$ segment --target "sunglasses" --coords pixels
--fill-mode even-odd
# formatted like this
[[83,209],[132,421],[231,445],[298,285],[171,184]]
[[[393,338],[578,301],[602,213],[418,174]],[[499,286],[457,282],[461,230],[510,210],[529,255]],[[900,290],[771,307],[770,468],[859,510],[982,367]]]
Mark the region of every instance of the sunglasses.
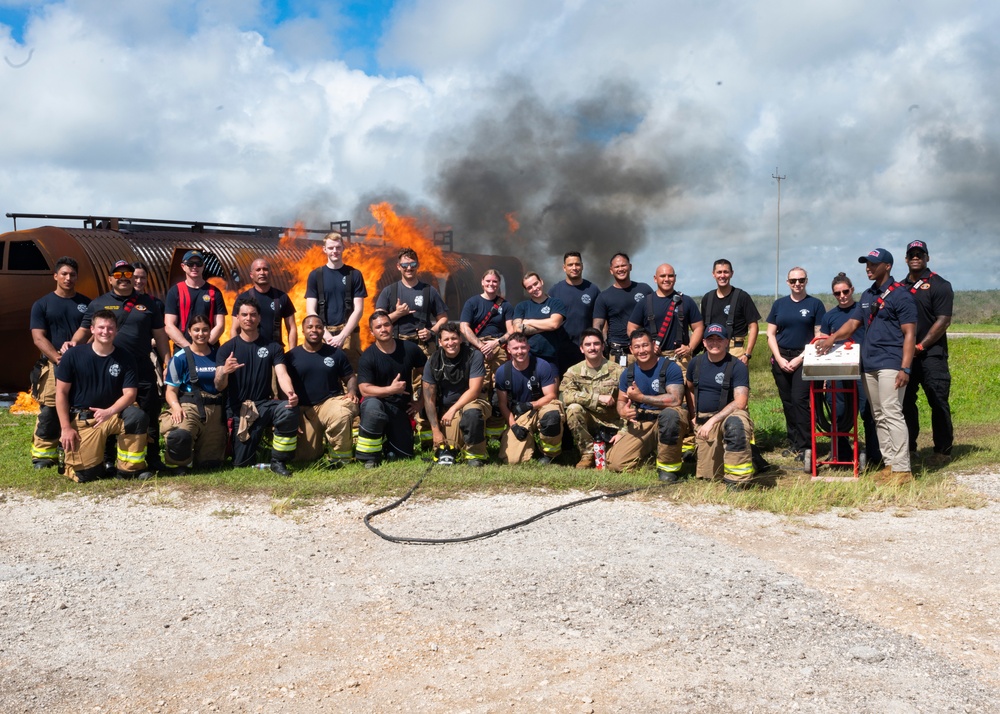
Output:
[[194,260],[190,260],[185,264],[189,267],[203,267],[204,263],[201,261]]
[[847,290],[838,291],[834,291],[833,294],[836,297],[846,296],[850,295],[853,291],[850,289],[845,289]]
[[804,284],[807,282],[807,278],[795,278],[793,279],[791,278],[786,281],[790,284]]
[[399,264],[400,268],[405,269],[409,269],[418,267],[419,263],[414,261],[415,262],[400,262]]
[[116,280],[131,279],[133,275],[132,269],[127,271],[116,271],[112,273],[112,277]]

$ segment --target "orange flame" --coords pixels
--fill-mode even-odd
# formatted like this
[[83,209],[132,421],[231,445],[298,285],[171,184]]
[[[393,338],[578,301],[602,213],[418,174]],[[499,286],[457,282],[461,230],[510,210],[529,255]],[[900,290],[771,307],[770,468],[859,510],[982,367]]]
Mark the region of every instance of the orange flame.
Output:
[[20,392],[17,397],[14,403],[9,410],[11,414],[26,415],[38,415],[40,412],[40,405],[28,392]]
[[509,231],[511,233],[515,233],[519,230],[520,226],[516,213],[511,212],[505,214],[505,218],[507,222]]
[[[418,254],[421,262],[420,271],[424,280],[433,276],[439,290],[450,272],[440,247],[433,242],[433,226],[420,223],[416,217],[398,215],[388,202],[371,205],[369,209],[377,224],[362,229],[357,235],[358,241],[345,236],[344,262],[362,272],[369,295],[366,299],[360,333],[362,345],[367,347],[372,341],[365,320],[374,310],[379,291],[378,286],[389,266],[395,266],[399,248],[411,246]],[[275,261],[275,266],[287,272],[291,287],[287,292],[296,309],[297,319],[301,320],[306,314],[305,292],[309,273],[327,262],[320,242],[315,242],[302,254],[302,240],[307,235],[301,223],[297,222],[294,228],[282,237],[280,247],[282,255]]]

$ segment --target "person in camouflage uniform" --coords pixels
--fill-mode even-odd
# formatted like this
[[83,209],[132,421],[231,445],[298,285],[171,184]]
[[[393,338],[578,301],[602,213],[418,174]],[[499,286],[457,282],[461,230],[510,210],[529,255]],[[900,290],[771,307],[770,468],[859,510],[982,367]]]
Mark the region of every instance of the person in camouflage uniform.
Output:
[[593,444],[595,435],[600,428],[616,434],[623,423],[616,409],[618,387],[623,367],[603,357],[604,339],[601,331],[593,328],[586,328],[580,334],[580,349],[584,356],[584,361],[574,365],[567,370],[561,383],[560,398],[566,409],[566,422],[581,456],[575,468],[593,468],[595,463]]

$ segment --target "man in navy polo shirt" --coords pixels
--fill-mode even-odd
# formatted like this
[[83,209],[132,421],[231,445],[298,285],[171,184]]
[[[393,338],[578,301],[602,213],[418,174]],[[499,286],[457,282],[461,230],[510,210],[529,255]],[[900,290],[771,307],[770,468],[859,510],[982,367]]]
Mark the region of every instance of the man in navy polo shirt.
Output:
[[896,281],[890,274],[893,263],[893,256],[886,249],[878,248],[857,259],[865,265],[868,276],[874,284],[863,293],[852,315],[836,333],[817,342],[817,352],[823,354],[829,351],[835,342],[847,339],[863,324],[867,325],[861,352],[861,366],[864,373],[864,387],[873,412],[885,466],[875,477],[877,481],[897,485],[912,481],[907,429],[903,415],[902,404],[911,369],[916,341],[917,305],[906,285]]

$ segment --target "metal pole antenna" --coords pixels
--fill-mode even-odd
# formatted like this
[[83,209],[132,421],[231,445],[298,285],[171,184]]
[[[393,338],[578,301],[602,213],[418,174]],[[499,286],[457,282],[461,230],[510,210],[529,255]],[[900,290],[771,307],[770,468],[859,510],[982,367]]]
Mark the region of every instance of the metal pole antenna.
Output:
[[775,173],[771,176],[778,181],[777,225],[776,252],[775,299],[777,301],[779,293],[780,267],[780,210],[781,188],[781,181],[787,177],[778,175],[778,170],[776,166]]

